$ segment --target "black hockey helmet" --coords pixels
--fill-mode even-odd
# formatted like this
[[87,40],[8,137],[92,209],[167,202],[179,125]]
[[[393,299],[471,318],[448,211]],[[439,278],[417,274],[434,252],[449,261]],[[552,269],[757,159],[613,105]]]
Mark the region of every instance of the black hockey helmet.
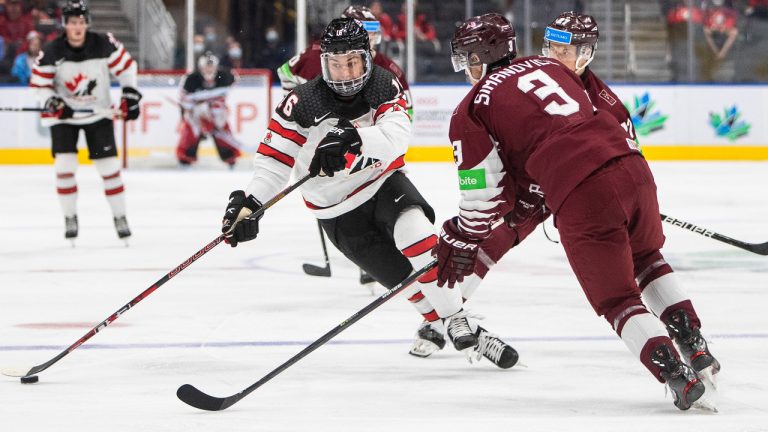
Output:
[[87,5],[84,0],[68,0],[66,4],[62,10],[62,24],[65,26],[69,17],[84,17],[86,22],[86,23],[90,24],[90,16],[89,9]]
[[460,25],[455,32],[451,44],[451,57],[455,72],[464,70],[473,81],[479,79],[471,76],[469,66],[483,65],[482,77],[489,71],[499,66],[508,64],[517,56],[515,30],[511,23],[503,16],[497,13],[490,13],[470,18]]
[[[372,68],[372,58],[368,33],[363,26],[361,21],[349,18],[338,18],[331,21],[325,30],[320,40],[321,56],[321,66],[324,80],[331,89],[338,94],[344,96],[350,96],[359,92],[371,76]],[[354,70],[355,75],[349,75],[347,69]],[[337,72],[342,70],[343,65],[345,72]],[[360,63],[356,62],[359,56]]]

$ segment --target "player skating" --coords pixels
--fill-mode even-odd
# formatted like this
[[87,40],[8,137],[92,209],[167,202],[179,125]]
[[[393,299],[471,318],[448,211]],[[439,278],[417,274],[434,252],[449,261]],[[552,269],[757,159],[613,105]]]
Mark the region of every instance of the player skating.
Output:
[[207,52],[199,57],[197,70],[186,75],[181,85],[180,104],[182,115],[181,133],[176,151],[179,162],[183,165],[189,165],[197,161],[197,153],[200,140],[206,136],[211,136],[219,156],[231,169],[241,154],[239,149],[240,144],[233,135],[227,120],[228,110],[226,103],[226,95],[236,80],[234,74],[229,70],[219,66],[219,60],[213,53]]
[[[111,208],[114,224],[119,238],[126,239],[132,235],[127,222],[124,189],[115,141],[110,98],[110,76],[115,77],[122,88],[120,107],[122,118],[127,121],[138,118],[141,95],[136,89],[136,64],[123,45],[110,34],[95,33],[88,30],[90,19],[88,8],[82,1],[70,0],[61,11],[65,34],[45,45],[33,68],[30,84],[46,110],[42,115],[43,124],[51,127],[52,148],[58,196],[65,218],[65,238],[74,240],[79,234],[76,204],[78,190],[75,175],[77,168],[77,143],[80,130],[84,131],[90,159],[104,182],[105,194]],[[73,109],[94,109],[94,114],[79,116],[74,115]]]
[[[433,210],[403,172],[405,154],[410,138],[411,124],[402,90],[391,74],[372,63],[368,34],[358,20],[339,18],[329,24],[320,42],[322,75],[292,90],[278,106],[254,160],[255,170],[253,178],[246,190],[232,192],[223,223],[223,230],[232,246],[255,238],[258,233],[258,220],[243,219],[261,207],[261,203],[278,191],[294,172],[300,177],[308,172],[315,177],[301,187],[305,202],[317,218],[331,241],[348,258],[389,289],[396,286],[416,268],[422,268],[432,260],[430,252],[436,241]],[[472,356],[485,356],[501,367],[511,367],[517,360],[517,353],[508,345],[491,344],[472,316],[463,311],[459,289],[440,289],[435,286],[436,274],[432,270],[419,279],[418,286],[406,288],[405,293],[429,322],[445,319],[445,331],[456,348]],[[427,311],[420,300],[424,296],[433,308]]]
[[[515,34],[512,25],[501,15],[489,14],[469,19],[457,29],[452,42],[452,58],[456,71],[464,70],[475,85],[454,112],[449,132],[461,181],[460,215],[444,222],[437,248],[439,285],[451,287],[473,272],[482,241],[489,236],[495,221],[506,217],[525,225],[527,217],[516,204],[520,188],[542,193],[544,202],[556,217],[566,255],[591,305],[599,315],[604,316],[631,351],[658,380],[669,385],[677,408],[687,410],[704,395],[705,387],[697,370],[720,368],[699,332],[700,322],[689,298],[671,277],[671,269],[658,250],[664,244],[653,177],[636,144],[608,112],[594,110],[580,79],[560,62],[542,57],[516,58]],[[666,329],[673,330],[684,356],[682,361]]]

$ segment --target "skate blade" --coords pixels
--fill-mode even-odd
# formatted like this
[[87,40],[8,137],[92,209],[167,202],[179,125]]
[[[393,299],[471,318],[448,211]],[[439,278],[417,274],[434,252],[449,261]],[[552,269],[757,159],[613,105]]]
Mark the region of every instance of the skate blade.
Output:
[[130,247],[130,244],[127,237],[120,240],[124,241],[123,242],[125,247]]
[[719,412],[715,404],[710,397],[703,396],[691,405],[691,408],[695,408],[694,409],[712,413],[717,413]]
[[711,390],[717,390],[718,383],[717,382],[717,376],[714,371],[714,367],[710,366],[698,372],[699,376],[701,377],[706,387],[708,392]]
[[75,239],[66,239],[70,242],[70,246],[75,249],[76,245]]
[[439,351],[440,349],[437,345],[432,342],[425,340],[419,340],[414,342],[414,344],[409,352],[409,354],[420,358],[424,358],[428,357],[435,352]]

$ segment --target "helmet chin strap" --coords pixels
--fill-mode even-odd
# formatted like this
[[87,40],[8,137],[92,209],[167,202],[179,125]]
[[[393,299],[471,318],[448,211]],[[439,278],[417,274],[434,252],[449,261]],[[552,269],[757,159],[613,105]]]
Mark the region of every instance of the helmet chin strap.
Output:
[[[591,55],[585,59],[585,56],[581,55],[577,58],[575,65],[576,68],[575,73],[580,76],[584,71],[587,66],[591,63],[594,58],[596,47],[592,45],[591,51]],[[584,64],[579,67],[579,60],[584,60]]]
[[464,69],[465,73],[469,80],[472,85],[476,84],[478,82],[484,77],[486,76],[488,68],[488,64],[482,64],[481,76],[478,78],[473,77],[470,67],[468,66]]

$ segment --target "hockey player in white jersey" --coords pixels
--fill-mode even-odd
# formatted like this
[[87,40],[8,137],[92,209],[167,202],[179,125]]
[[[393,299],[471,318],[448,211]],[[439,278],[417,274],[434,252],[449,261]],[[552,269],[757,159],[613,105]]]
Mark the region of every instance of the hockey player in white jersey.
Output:
[[[321,40],[321,60],[322,74],[291,91],[277,107],[254,159],[255,171],[247,189],[232,192],[224,218],[222,230],[231,246],[256,238],[259,230],[258,220],[247,219],[288,182],[292,172],[299,178],[308,173],[314,177],[300,187],[305,203],[318,219],[328,237],[344,255],[386,287],[393,288],[415,269],[420,269],[432,261],[431,251],[437,240],[434,230],[434,211],[404,173],[404,158],[411,136],[411,125],[402,88],[391,73],[372,64],[368,35],[360,21],[341,17],[329,23]],[[517,351],[506,345],[502,346],[503,355],[488,356],[490,346],[478,344],[479,327],[475,317],[463,310],[460,289],[441,289],[436,286],[436,273],[433,269],[403,292],[429,323],[444,320],[445,325],[435,326],[436,331],[445,332],[455,348],[467,354],[470,359],[489,358],[499,367],[508,368],[517,362]]]
[[[65,238],[74,240],[78,235],[78,225],[76,202],[78,190],[75,175],[77,168],[77,144],[80,130],[84,131],[90,158],[104,182],[105,194],[112,211],[114,224],[119,238],[125,239],[131,235],[126,216],[125,195],[114,135],[112,102],[110,96],[110,77],[115,77],[123,90],[119,108],[123,120],[135,120],[139,115],[139,102],[142,95],[136,90],[137,66],[125,47],[110,34],[103,34],[87,31],[90,21],[89,10],[82,0],[69,0],[61,12],[65,33],[44,47],[33,68],[30,84],[46,110],[42,114],[42,124],[51,127],[52,147],[58,196],[65,218]],[[92,114],[74,116],[73,109],[94,109]]]

